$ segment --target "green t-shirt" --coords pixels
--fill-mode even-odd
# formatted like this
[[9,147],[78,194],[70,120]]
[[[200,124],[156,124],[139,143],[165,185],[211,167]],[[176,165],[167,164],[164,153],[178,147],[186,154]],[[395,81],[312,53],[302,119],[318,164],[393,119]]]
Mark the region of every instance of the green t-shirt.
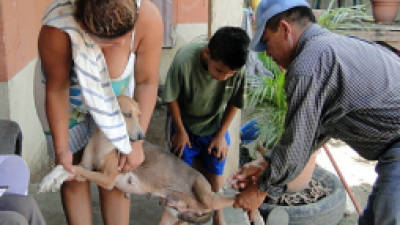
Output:
[[220,128],[221,122],[227,104],[240,108],[244,107],[245,91],[245,83],[244,68],[235,73],[232,77],[224,81],[219,81],[213,78],[205,68],[200,64],[200,52],[208,43],[202,42],[200,43],[191,43],[184,46],[179,49],[169,69],[166,80],[165,87],[163,94],[163,101],[168,103],[177,99],[180,109],[182,120],[186,128],[192,133],[201,136],[213,134]]

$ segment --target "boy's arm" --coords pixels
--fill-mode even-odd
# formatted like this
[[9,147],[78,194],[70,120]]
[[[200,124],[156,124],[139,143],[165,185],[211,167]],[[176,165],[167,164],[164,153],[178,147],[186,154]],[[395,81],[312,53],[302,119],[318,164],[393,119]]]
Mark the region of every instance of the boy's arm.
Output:
[[168,103],[168,108],[171,115],[175,130],[178,131],[183,131],[185,130],[184,127],[181,117],[179,104],[178,104],[177,100],[175,100],[173,101]]
[[[243,107],[245,99],[246,93],[245,95],[246,87],[246,81],[244,73],[244,67],[234,76],[238,76],[239,79],[235,81],[235,90],[228,103],[223,116],[220,129],[217,132],[213,138],[208,148],[208,153],[211,155],[212,151],[215,156],[221,160],[227,156],[228,147],[224,137],[238,109]],[[213,152],[213,148],[215,151]]]
[[221,126],[219,130],[217,131],[216,136],[218,135],[220,136],[224,136],[228,129],[235,115],[239,108],[232,105],[227,105],[226,109],[223,116]]
[[191,144],[189,138],[187,134],[181,118],[180,108],[178,103],[176,99],[173,101],[168,103],[168,108],[172,118],[173,124],[175,130],[172,139],[172,147],[174,152],[179,158],[182,156],[184,148],[187,144],[191,148]]
[[[225,140],[225,134],[227,131],[235,115],[239,108],[232,105],[228,104],[224,113],[222,120],[221,126],[213,138],[208,148],[208,152],[209,154],[213,153],[215,156],[221,160],[225,158],[226,158],[227,154],[228,148],[227,144]],[[212,152],[214,148],[215,150],[216,151]]]

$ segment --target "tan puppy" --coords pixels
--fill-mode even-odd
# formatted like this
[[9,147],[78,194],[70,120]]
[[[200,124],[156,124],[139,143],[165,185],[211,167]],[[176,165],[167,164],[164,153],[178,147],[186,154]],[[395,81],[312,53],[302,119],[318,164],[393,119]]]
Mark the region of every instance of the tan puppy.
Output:
[[[144,146],[145,160],[142,165],[131,172],[122,174],[117,170],[118,162],[118,153],[114,146],[110,143],[102,132],[97,128],[86,147],[80,165],[75,166],[76,175],[81,179],[86,179],[104,188],[109,189],[116,187],[127,193],[143,195],[148,194],[160,197],[163,203],[169,210],[173,214],[183,221],[194,223],[204,223],[209,219],[213,210],[221,209],[233,205],[234,201],[234,197],[227,197],[213,193],[210,184],[201,173],[194,169],[172,154],[159,147],[145,143]],[[138,120],[139,112],[137,104],[130,98],[122,95],[118,100],[122,113],[125,119],[128,131],[131,141],[142,139],[144,136],[140,128]],[[43,179],[40,185],[39,192],[57,191],[61,185],[71,174],[60,165],[58,165]],[[160,224],[180,224],[179,219],[173,219],[168,221],[161,221]]]

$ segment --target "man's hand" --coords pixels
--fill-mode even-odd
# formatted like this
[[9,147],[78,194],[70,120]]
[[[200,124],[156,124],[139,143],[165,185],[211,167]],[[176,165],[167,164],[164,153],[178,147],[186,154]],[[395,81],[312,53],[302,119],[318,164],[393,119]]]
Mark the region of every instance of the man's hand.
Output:
[[175,133],[173,134],[172,139],[172,143],[173,153],[180,158],[181,158],[184,151],[184,147],[187,145],[190,149],[192,147],[188,136],[186,131],[184,130],[177,129]]
[[263,202],[267,195],[267,193],[263,192],[258,189],[258,185],[255,183],[251,183],[253,184],[248,185],[243,191],[236,195],[235,203],[234,203],[233,207],[236,208],[241,208],[248,213],[250,221],[253,221],[254,216],[257,211],[259,207]]
[[142,164],[145,158],[142,145],[143,141],[137,141],[132,143],[131,142],[132,148],[132,152],[128,154],[122,154],[121,152],[120,156],[118,168],[119,171],[124,173],[129,172],[133,170]]
[[66,150],[57,151],[56,153],[55,164],[57,165],[61,165],[69,172],[73,174],[73,176],[69,177],[68,180],[73,180],[75,177],[75,170],[72,163],[73,161],[73,156],[72,152],[68,149],[64,149]]
[[260,158],[260,159],[247,163],[241,168],[239,170],[229,177],[228,182],[232,183],[232,187],[237,190],[246,188],[249,184],[255,184],[262,172],[264,172],[268,165],[268,163],[264,158]]
[[[228,148],[224,135],[215,135],[211,141],[208,147],[208,154],[214,154],[214,156],[220,160],[220,161],[227,157]],[[214,152],[213,150],[214,148]]]

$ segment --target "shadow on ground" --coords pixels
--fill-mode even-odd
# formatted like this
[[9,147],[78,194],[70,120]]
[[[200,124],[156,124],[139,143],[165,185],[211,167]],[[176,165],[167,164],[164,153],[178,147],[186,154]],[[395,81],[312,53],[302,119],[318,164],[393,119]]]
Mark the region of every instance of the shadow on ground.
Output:
[[[351,186],[352,191],[357,201],[360,206],[362,212],[367,203],[368,197],[372,189],[372,185],[365,183],[355,186]],[[343,218],[338,225],[356,225],[358,220],[358,214],[355,209],[353,204],[348,195],[347,196],[346,211],[344,216]]]

